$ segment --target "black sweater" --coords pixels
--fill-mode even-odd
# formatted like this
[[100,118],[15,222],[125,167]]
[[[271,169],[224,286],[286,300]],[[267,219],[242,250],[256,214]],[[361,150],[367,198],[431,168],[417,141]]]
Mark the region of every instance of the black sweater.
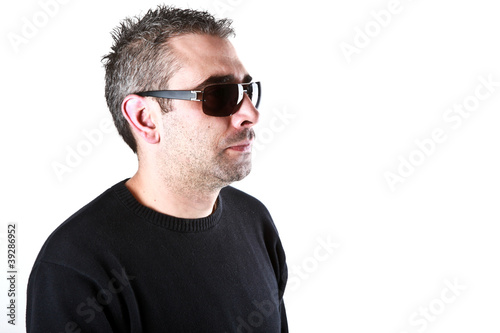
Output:
[[266,208],[256,199],[232,187],[227,187],[221,190],[216,211],[204,219],[181,219],[159,213],[140,204],[128,190],[122,180],[76,213],[52,233],[44,245],[35,263],[29,279],[26,318],[28,332],[149,332],[242,332],[288,332],[283,297],[287,276],[285,257],[275,226]]

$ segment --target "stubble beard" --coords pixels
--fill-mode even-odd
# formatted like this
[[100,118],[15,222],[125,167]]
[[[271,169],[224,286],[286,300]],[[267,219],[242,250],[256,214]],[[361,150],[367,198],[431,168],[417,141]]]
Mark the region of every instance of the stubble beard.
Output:
[[213,192],[229,185],[234,182],[244,179],[250,172],[252,167],[251,152],[243,153],[239,156],[235,156],[225,148],[243,141],[244,140],[252,140],[255,136],[253,129],[247,129],[225,140],[220,144],[221,150],[215,153],[209,150],[185,151],[181,152],[177,151],[176,156],[182,155],[185,157],[180,160],[169,154],[167,165],[171,163],[175,163],[176,167],[166,168],[171,170],[165,174],[165,180],[182,192]]
[[[242,180],[251,173],[252,165],[251,152],[241,154],[236,162],[234,155],[232,158],[226,148],[218,154],[216,156],[213,163],[213,179],[216,180],[213,185],[215,187],[222,188],[234,182]],[[223,146],[229,146],[245,140],[252,140],[256,136],[252,128],[241,132],[228,140],[227,139]]]
[[223,187],[228,185],[234,182],[239,181],[245,178],[251,171],[252,166],[251,157],[251,153],[246,153],[242,161],[237,162],[236,165],[233,161],[228,161],[227,156],[225,156],[223,151],[217,158],[217,162],[213,171],[214,179],[218,180],[218,184],[213,184],[217,187]]

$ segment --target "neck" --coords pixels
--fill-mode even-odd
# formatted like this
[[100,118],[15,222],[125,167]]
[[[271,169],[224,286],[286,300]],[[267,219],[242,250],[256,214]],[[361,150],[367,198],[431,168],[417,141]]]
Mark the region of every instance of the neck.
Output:
[[177,184],[169,179],[165,179],[161,177],[153,177],[143,174],[140,169],[133,177],[126,182],[127,187],[138,201],[143,205],[161,213],[180,218],[193,219],[206,217],[213,212],[220,188],[214,189],[203,189],[199,187],[187,186],[184,184]]

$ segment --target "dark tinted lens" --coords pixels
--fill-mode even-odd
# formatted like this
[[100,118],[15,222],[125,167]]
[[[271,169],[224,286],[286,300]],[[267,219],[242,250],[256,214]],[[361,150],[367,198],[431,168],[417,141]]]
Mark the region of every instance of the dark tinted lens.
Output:
[[203,99],[204,97],[203,106],[203,112],[208,115],[212,116],[223,117],[231,115],[234,111],[237,104],[238,94],[238,84],[222,84],[220,85],[214,85],[206,87],[204,90]]
[[[209,116],[224,117],[229,116],[237,112],[239,106],[245,95],[240,96],[240,92],[243,93],[240,87],[240,84],[221,84],[219,85],[213,85],[205,87],[203,94],[203,112]],[[241,84],[241,86],[248,96],[253,104],[256,108],[259,106],[261,94],[261,89],[260,82],[253,82],[255,83]]]

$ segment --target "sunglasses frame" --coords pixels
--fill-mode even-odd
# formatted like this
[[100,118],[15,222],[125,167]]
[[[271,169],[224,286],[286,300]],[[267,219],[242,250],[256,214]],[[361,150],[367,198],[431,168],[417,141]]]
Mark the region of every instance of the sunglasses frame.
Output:
[[[194,101],[202,101],[202,109],[204,113],[210,116],[221,117],[225,117],[230,116],[238,111],[240,105],[244,97],[244,93],[248,93],[248,89],[245,89],[246,86],[251,86],[256,85],[258,90],[257,100],[254,106],[256,108],[258,108],[260,102],[261,96],[261,85],[260,81],[255,82],[245,83],[232,83],[212,84],[207,86],[202,90],[166,90],[148,91],[136,93],[136,95],[144,97],[155,97],[160,98],[181,100]],[[206,100],[204,97],[205,89],[209,87],[218,86],[225,86],[227,85],[237,85],[238,89],[238,97],[237,102],[232,113],[228,115],[217,115],[207,114],[204,107]]]

